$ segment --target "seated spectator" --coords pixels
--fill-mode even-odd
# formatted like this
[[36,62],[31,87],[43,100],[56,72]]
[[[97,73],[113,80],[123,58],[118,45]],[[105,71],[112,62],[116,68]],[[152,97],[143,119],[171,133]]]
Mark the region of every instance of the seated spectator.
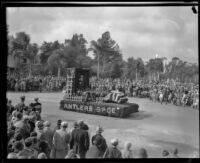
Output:
[[103,158],[122,158],[122,153],[121,152],[117,147],[119,142],[118,139],[114,138],[116,139],[112,139],[111,142],[111,146],[107,148],[103,156]]
[[131,150],[131,146],[132,146],[131,142],[127,142],[129,141],[125,142],[124,149],[122,152],[122,158],[133,158],[133,151]]

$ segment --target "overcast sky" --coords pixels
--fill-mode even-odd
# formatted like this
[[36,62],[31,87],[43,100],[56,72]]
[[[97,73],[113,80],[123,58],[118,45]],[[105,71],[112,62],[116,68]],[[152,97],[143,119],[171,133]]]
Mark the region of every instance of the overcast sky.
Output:
[[7,8],[7,23],[9,26],[9,34],[13,35],[18,32],[24,31],[31,36],[31,42],[41,45],[45,41],[54,41],[58,40],[62,44],[66,38],[67,39],[71,38],[74,33],[83,34],[88,42],[88,48],[91,40],[97,40],[103,32],[110,31],[111,36],[119,45],[122,51],[123,57],[125,60],[129,57],[133,57],[135,58],[140,57],[145,61],[146,61],[158,54],[159,57],[167,57],[170,61],[171,58],[176,56],[185,61],[196,63],[198,62],[198,15],[193,13],[190,7],[62,7],[64,8],[56,7],[30,7],[26,8],[19,7],[21,8]]

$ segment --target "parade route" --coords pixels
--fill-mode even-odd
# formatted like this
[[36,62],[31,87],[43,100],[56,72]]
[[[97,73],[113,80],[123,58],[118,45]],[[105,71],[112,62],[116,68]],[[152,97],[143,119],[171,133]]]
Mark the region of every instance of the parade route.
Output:
[[63,93],[41,93],[35,92],[25,93],[21,93],[7,92],[7,98],[12,100],[13,105],[20,101],[19,97],[22,95],[26,96],[25,104],[27,105],[32,102],[34,102],[34,97],[39,97],[39,100],[42,104],[42,118],[51,122],[53,127],[55,127],[57,120],[60,119],[65,120],[69,122],[69,128],[72,128],[73,122],[81,119],[85,121],[90,127],[89,132],[91,137],[95,133],[95,129],[97,125],[101,125],[104,130],[103,134],[109,144],[110,139],[115,137],[119,138],[120,142],[119,147],[123,148],[124,141],[128,140],[132,142],[133,146],[132,147],[135,152],[139,148],[144,147],[148,150],[149,157],[161,157],[163,149],[168,149],[170,150],[176,147],[178,148],[180,157],[191,157],[195,154],[199,156],[199,111],[188,107],[180,107],[169,104],[161,104],[157,102],[153,102],[148,99],[134,98],[129,98],[129,102],[137,103],[139,106],[139,112],[131,114],[128,118],[118,118],[110,117],[88,114],[59,110],[59,102],[63,97]]

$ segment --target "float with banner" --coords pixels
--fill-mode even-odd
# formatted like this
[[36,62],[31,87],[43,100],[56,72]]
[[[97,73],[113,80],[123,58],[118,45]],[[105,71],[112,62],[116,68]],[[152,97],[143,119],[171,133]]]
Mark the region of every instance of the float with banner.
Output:
[[126,117],[131,114],[137,112],[138,112],[139,105],[134,103],[116,104],[118,103],[108,103],[90,102],[82,102],[65,100],[61,100],[60,105],[60,109],[70,111],[85,113],[90,114],[100,115],[114,117],[119,117],[121,118]]
[[122,92],[115,91],[113,92],[108,93],[108,98],[103,97],[99,97],[96,93],[89,90],[89,70],[85,69],[72,68],[68,68],[67,71],[67,79],[65,89],[63,92],[65,94],[63,100],[60,101],[60,107],[58,107],[62,110],[71,111],[90,114],[100,115],[114,117],[126,117],[131,114],[137,112],[138,112],[139,105],[134,103],[127,103],[128,99],[124,96]]

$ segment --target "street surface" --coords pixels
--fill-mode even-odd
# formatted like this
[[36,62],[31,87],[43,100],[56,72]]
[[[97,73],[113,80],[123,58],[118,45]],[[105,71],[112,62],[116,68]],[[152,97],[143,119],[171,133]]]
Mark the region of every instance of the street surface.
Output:
[[60,119],[65,120],[69,122],[69,128],[72,129],[73,122],[82,119],[90,126],[89,133],[91,137],[95,133],[95,129],[97,125],[101,125],[104,130],[103,135],[106,139],[108,144],[113,137],[119,138],[120,142],[119,147],[122,148],[125,141],[132,141],[132,148],[136,154],[138,149],[143,147],[147,149],[149,157],[155,157],[157,158],[162,157],[162,150],[165,149],[171,150],[177,147],[179,151],[179,157],[192,157],[196,156],[199,157],[199,111],[188,107],[180,107],[169,104],[161,104],[157,102],[153,102],[148,99],[134,98],[129,98],[129,102],[137,103],[139,106],[139,112],[131,114],[129,117],[121,119],[121,118],[108,117],[74,112],[59,110],[59,102],[63,97],[64,93],[40,93],[36,92],[24,93],[14,93],[8,92],[7,97],[12,100],[12,104],[17,104],[20,100],[20,96],[25,94],[26,98],[26,105],[34,101],[34,97],[39,97],[39,100],[42,104],[42,118],[51,122],[52,124],[52,128],[55,127],[57,120]]

